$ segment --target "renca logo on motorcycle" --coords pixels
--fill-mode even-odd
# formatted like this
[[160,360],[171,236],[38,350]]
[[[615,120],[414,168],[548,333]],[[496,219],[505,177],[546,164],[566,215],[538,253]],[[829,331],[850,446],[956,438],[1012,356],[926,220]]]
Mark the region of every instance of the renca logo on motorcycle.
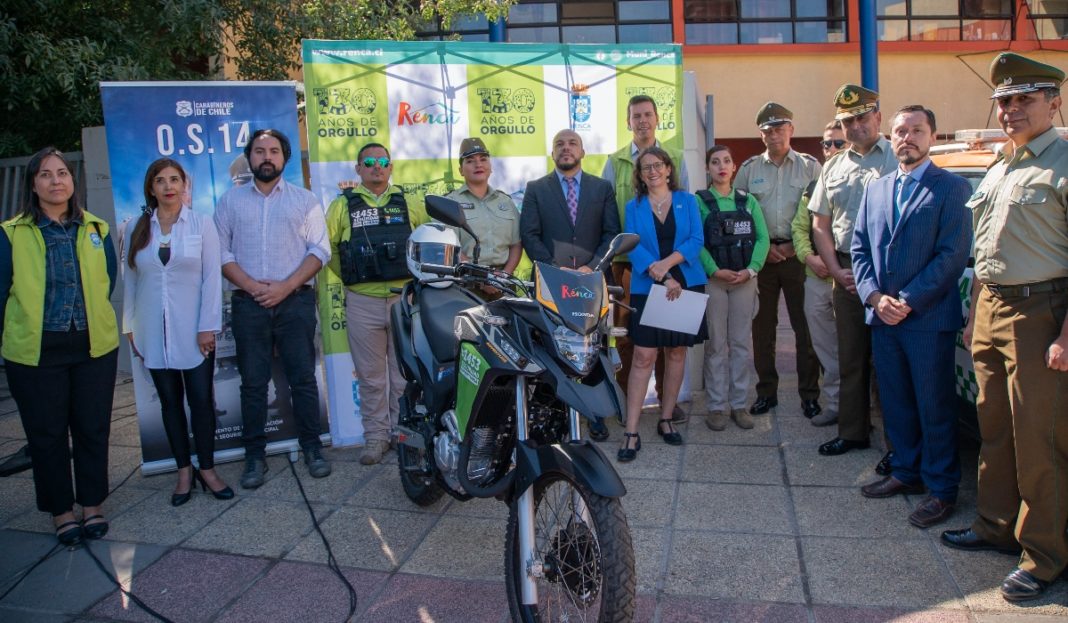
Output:
[[591,290],[584,286],[581,286],[577,288],[573,288],[565,284],[561,286],[561,298],[568,299],[578,298],[587,299],[594,299],[594,294]]

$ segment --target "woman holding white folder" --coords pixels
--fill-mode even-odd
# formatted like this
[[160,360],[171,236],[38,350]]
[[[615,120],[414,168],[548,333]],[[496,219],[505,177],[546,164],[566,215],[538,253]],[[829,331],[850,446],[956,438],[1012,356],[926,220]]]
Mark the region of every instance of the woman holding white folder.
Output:
[[618,455],[620,462],[632,461],[641,447],[638,424],[645,393],[642,388],[647,388],[658,349],[664,348],[666,352],[664,388],[661,404],[661,417],[656,432],[670,445],[682,445],[682,437],[674,428],[671,416],[678,398],[685,367],[686,349],[708,338],[706,325],[702,322],[696,335],[641,324],[642,315],[654,283],[663,285],[668,301],[677,301],[683,289],[703,293],[706,279],[699,257],[703,244],[701,221],[695,197],[679,188],[674,164],[667,152],[655,146],[641,151],[634,172],[635,197],[625,207],[624,231],[638,234],[642,241],[629,255],[633,270],[631,285],[631,304],[636,310],[630,314],[629,335],[634,345],[634,351],[628,386],[626,430]]

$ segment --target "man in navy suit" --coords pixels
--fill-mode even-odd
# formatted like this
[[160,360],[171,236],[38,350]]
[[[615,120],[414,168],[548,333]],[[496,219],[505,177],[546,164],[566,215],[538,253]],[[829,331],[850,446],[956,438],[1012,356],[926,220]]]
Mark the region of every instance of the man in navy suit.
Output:
[[928,155],[936,130],[935,115],[921,105],[902,107],[892,118],[891,145],[900,167],[868,184],[858,214],[851,249],[857,291],[865,306],[867,323],[872,326],[872,346],[887,434],[894,448],[892,474],[861,488],[865,498],[885,498],[900,494],[921,494],[925,486],[930,492],[909,516],[909,523],[923,529],[946,520],[954,510],[961,473],[958,455],[954,357],[956,334],[964,324],[957,284],[968,260],[972,235],[970,215],[965,205],[971,191],[969,182],[932,164]]

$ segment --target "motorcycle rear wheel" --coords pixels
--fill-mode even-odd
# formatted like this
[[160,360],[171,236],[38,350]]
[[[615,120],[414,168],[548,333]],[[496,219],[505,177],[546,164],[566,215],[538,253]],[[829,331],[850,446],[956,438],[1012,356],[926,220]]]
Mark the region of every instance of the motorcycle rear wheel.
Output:
[[[419,452],[414,448],[401,444],[397,448],[400,479],[404,493],[411,501],[420,506],[429,506],[436,502],[445,492],[429,477],[422,475]],[[413,472],[413,468],[419,468]]]
[[[520,559],[517,502],[510,506],[505,545],[505,570],[507,594],[512,620],[527,623],[569,622],[628,623],[634,619],[636,580],[631,535],[619,500],[600,496],[588,491],[562,474],[548,474],[534,484],[535,558],[543,564],[543,573],[537,579],[538,605],[522,604],[522,580],[526,574],[525,561]],[[577,513],[576,496],[588,510],[585,514]]]

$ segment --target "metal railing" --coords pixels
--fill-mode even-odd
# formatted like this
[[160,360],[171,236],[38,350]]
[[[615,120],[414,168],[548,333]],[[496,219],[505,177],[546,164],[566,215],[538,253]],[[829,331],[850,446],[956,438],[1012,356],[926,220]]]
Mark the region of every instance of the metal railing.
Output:
[[[12,217],[19,211],[22,199],[23,181],[25,170],[31,156],[0,159],[0,221],[4,221]],[[85,206],[86,196],[85,171],[84,160],[82,152],[64,152],[64,156],[76,170],[74,172],[76,185],[75,192],[81,205]]]

